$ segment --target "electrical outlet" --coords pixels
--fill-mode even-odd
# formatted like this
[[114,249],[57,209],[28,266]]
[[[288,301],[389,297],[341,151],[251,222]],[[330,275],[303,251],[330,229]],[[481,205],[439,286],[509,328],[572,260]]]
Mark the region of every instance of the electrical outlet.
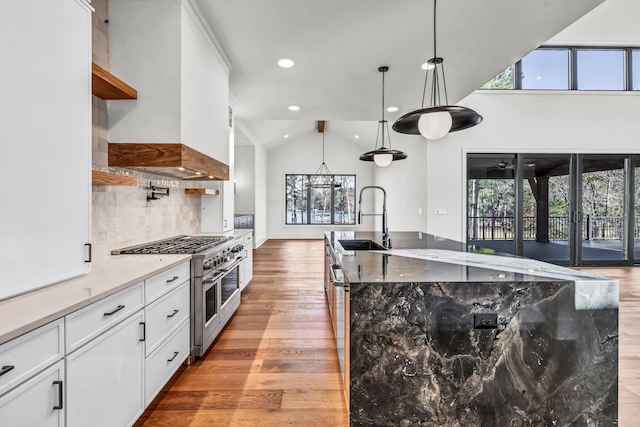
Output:
[[437,215],[445,215],[447,213],[446,209],[440,208],[438,209],[434,209],[434,214]]
[[423,211],[423,210],[422,208],[418,208],[418,214],[421,215],[422,215]]
[[497,313],[474,313],[474,329],[497,329],[498,326],[497,321]]

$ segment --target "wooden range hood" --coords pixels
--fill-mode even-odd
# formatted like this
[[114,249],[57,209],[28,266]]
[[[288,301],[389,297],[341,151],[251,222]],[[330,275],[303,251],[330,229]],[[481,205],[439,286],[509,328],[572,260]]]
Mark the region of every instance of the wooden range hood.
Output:
[[138,171],[156,174],[183,180],[205,181],[210,180],[229,180],[229,166],[221,162],[180,143],[109,143],[108,150],[108,165],[116,167],[138,170]]

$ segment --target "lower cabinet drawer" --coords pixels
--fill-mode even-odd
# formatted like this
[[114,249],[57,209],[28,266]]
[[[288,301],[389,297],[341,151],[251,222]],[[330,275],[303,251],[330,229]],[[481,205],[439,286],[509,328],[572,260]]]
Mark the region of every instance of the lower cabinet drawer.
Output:
[[146,380],[145,389],[146,405],[149,405],[153,399],[185,360],[189,354],[190,348],[189,319],[187,318],[173,334],[165,341],[146,359],[145,376]]
[[190,264],[188,261],[145,280],[145,293],[146,305],[157,299],[166,292],[177,286],[185,281],[190,279]]
[[146,320],[146,356],[154,351],[164,338],[166,338],[184,319],[189,317],[190,301],[190,293],[189,280],[179,287],[147,307],[145,316]]
[[144,304],[143,289],[143,281],[104,299],[94,303],[84,308],[65,316],[66,343],[66,352],[70,353],[89,341],[96,337],[116,323],[142,308]]
[[0,395],[6,392],[43,369],[64,357],[64,326],[63,319],[57,320],[0,345]]

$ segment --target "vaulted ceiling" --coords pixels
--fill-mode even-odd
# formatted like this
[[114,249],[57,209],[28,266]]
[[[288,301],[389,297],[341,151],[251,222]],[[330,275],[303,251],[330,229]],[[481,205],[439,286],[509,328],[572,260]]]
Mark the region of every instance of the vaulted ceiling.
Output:
[[[241,142],[261,145],[268,149],[286,141],[284,135],[294,138],[317,132],[316,120],[328,120],[327,132],[339,132],[344,139],[353,139],[353,134],[375,134],[377,121],[381,118],[381,76],[377,69],[383,65],[391,67],[385,78],[385,105],[400,107],[396,113],[385,113],[390,123],[407,111],[421,106],[424,77],[420,65],[433,55],[433,2],[429,0],[196,0],[230,60],[232,67],[230,81],[236,124]],[[441,0],[437,6],[437,55],[444,57],[449,103],[454,105],[488,80],[604,1],[598,0]],[[282,58],[294,59],[296,66],[286,69],[278,66],[277,61]],[[288,111],[287,105],[300,105],[300,111]]]

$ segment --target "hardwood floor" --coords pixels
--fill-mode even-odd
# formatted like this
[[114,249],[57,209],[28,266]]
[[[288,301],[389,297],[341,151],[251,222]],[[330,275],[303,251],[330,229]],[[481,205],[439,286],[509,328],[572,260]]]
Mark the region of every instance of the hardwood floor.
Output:
[[[333,333],[323,290],[323,246],[322,240],[269,240],[254,252],[254,278],[242,294],[242,304],[220,337],[207,354],[190,367],[183,367],[139,420],[135,427],[168,426],[174,427],[189,426],[262,426],[342,427],[348,424]],[[582,268],[595,274],[618,279],[620,283],[620,368],[619,403],[620,425],[624,427],[636,426],[640,415],[640,268]]]
[[254,276],[248,287],[243,291],[241,306],[207,354],[190,367],[183,368],[140,419],[136,426],[211,426],[324,426],[339,427],[348,425],[335,343],[323,287],[323,244],[321,240],[269,240],[254,252]]

